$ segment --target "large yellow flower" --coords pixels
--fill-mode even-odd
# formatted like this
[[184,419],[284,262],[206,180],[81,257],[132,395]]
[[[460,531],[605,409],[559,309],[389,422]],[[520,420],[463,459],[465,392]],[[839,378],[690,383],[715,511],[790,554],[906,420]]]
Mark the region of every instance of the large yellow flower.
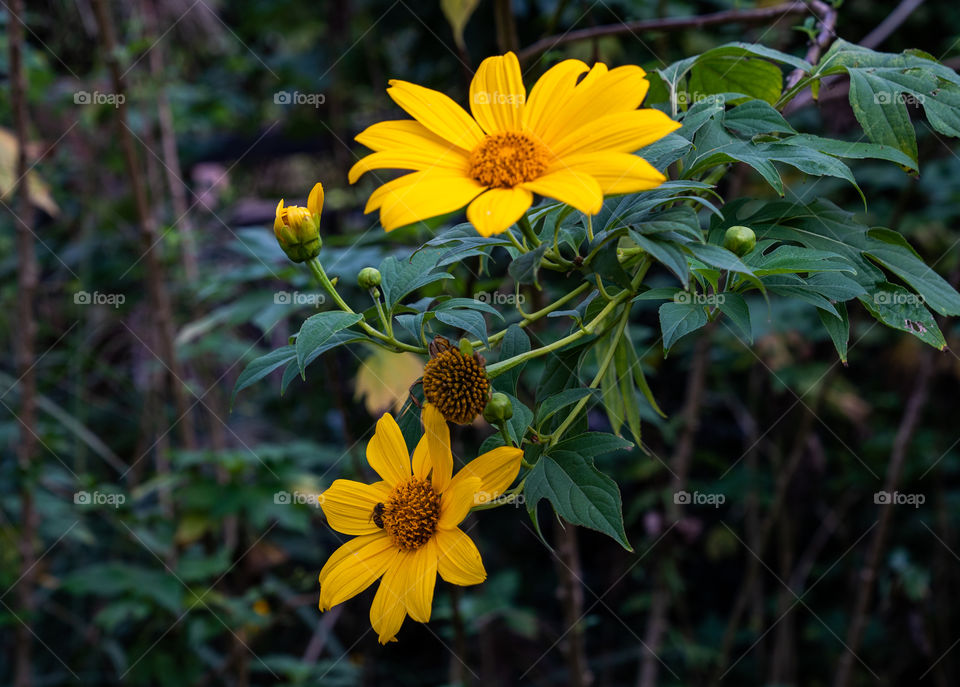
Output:
[[381,224],[388,230],[457,210],[468,204],[467,217],[481,235],[487,236],[508,230],[532,204],[533,192],[556,199],[588,214],[597,214],[605,194],[629,193],[654,188],[665,181],[665,177],[642,158],[629,154],[679,128],[680,124],[655,109],[638,109],[649,87],[643,69],[633,65],[609,69],[599,62],[591,68],[580,60],[566,60],[552,67],[537,81],[527,98],[518,61],[513,53],[484,59],[470,85],[470,115],[445,94],[400,80],[390,80],[389,96],[414,119],[387,121],[372,125],[355,138],[375,152],[355,163],[348,176],[352,184],[366,171],[385,168],[416,170],[380,186],[370,197],[364,212],[380,211]]
[[382,644],[394,639],[407,615],[420,622],[429,621],[437,573],[448,583],[459,585],[478,584],[487,578],[480,555],[472,540],[458,527],[474,504],[486,502],[502,493],[516,479],[521,463],[522,449],[504,446],[479,456],[454,475],[448,426],[438,412],[424,413],[425,433],[410,459],[399,427],[390,414],[383,414],[367,447],[367,461],[383,480],[370,485],[347,480],[337,480],[323,493],[322,508],[330,526],[341,533],[356,536],[335,551],[320,572],[320,610],[326,610],[357,595],[382,577],[370,611],[371,623]]

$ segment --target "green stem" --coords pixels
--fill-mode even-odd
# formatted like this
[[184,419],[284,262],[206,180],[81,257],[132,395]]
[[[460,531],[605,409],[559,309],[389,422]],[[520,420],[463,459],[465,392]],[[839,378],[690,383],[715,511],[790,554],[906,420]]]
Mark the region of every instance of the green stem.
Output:
[[[630,308],[626,307],[619,320],[616,333],[612,337],[610,346],[603,359],[596,374],[588,388],[595,388],[600,383],[615,355],[616,350],[619,344],[619,339],[622,335],[629,320]],[[586,395],[574,407],[566,419],[551,435],[550,446],[555,445],[586,405],[591,397]]]
[[[523,318],[523,320],[517,325],[522,328],[541,319],[550,313],[558,309],[568,302],[593,286],[589,282],[585,282],[573,290],[566,294],[551,304],[538,311],[528,314],[524,313],[519,307],[517,308]],[[490,335],[488,339],[491,346],[503,339],[508,329],[504,329],[494,334]],[[474,341],[470,344],[476,349],[481,351],[484,347],[482,341]]]
[[[325,272],[318,258],[314,258],[307,263],[314,276],[342,311],[349,313],[356,314],[341,297]],[[388,336],[368,324],[365,320],[361,319],[357,324],[361,327],[366,334],[390,345],[399,351],[405,351],[423,354],[427,353],[427,349],[423,347],[413,346],[397,340],[392,336]]]
[[527,240],[530,244],[532,249],[538,246],[542,243],[537,237],[527,216],[523,214],[518,221],[518,224]]
[[609,302],[592,321],[579,330],[538,349],[532,350],[486,367],[487,375],[491,379],[525,361],[545,355],[577,341],[584,337],[592,334],[608,315],[622,303],[633,296],[638,288],[651,264],[651,259],[647,256],[631,282],[631,288],[624,289],[615,296]]
[[592,215],[586,215],[587,221],[587,235],[590,243],[592,243],[594,239],[593,227],[592,222]]
[[522,253],[526,253],[530,251],[522,245],[516,238],[510,230],[506,231],[507,236],[516,249]]

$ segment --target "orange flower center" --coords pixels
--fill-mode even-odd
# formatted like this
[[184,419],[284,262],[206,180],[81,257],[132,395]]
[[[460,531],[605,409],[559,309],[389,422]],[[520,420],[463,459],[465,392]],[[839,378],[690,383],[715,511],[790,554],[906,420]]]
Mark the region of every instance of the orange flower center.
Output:
[[399,548],[408,551],[416,550],[426,544],[435,533],[440,514],[440,497],[433,488],[431,482],[413,477],[395,486],[390,496],[385,504],[377,504],[374,510],[374,520],[377,525],[381,526]]
[[548,149],[535,138],[525,133],[515,132],[505,132],[486,136],[471,153],[469,175],[483,185],[492,188],[511,188],[523,183],[531,181],[541,176],[548,167],[550,156]]

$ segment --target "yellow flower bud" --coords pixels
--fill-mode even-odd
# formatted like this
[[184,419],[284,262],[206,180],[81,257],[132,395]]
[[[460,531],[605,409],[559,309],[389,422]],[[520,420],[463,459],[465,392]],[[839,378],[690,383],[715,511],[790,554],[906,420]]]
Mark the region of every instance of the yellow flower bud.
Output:
[[291,260],[298,263],[309,260],[319,255],[322,243],[319,233],[319,228],[324,198],[323,187],[318,182],[313,188],[308,199],[307,207],[295,206],[285,207],[282,199],[277,206],[274,227],[275,236],[280,246]]

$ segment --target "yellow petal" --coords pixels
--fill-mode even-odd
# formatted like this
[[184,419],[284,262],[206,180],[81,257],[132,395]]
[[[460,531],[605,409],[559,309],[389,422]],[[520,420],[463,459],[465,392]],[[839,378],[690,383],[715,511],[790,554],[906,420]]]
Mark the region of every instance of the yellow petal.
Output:
[[479,143],[483,136],[483,132],[476,122],[458,105],[450,98],[443,93],[401,80],[391,80],[387,93],[399,106],[433,133],[469,152]]
[[426,403],[421,414],[425,437],[428,443],[429,453],[429,462],[433,470],[432,483],[436,491],[442,492],[450,481],[453,469],[453,460],[451,451],[449,426],[440,411],[432,403]]
[[560,201],[572,206],[584,213],[592,215],[598,213],[602,206],[603,196],[601,188],[597,181],[589,175],[578,170],[572,169],[562,160],[554,164],[546,174],[533,181],[524,183],[523,188]]
[[552,152],[559,158],[567,155],[603,151],[631,153],[663,137],[681,127],[680,123],[673,120],[663,112],[653,109],[642,109],[615,113],[601,117],[580,128],[576,129],[562,137],[552,148]]
[[468,219],[482,236],[489,236],[504,232],[514,224],[532,204],[532,193],[525,188],[517,187],[509,189],[491,189],[474,200],[468,208],[467,215]]
[[329,524],[336,531],[350,535],[360,535],[377,533],[381,531],[372,521],[373,510],[377,503],[385,502],[389,498],[390,488],[385,481],[369,485],[349,480],[337,479],[322,495],[321,506]]
[[319,574],[320,590],[320,610],[326,610],[351,598],[365,589],[381,576],[398,554],[399,550],[386,533],[382,532],[353,538],[337,549],[330,557]]
[[426,480],[429,475],[432,468],[428,446],[428,439],[425,434],[417,444],[412,459],[413,475],[419,479]]
[[454,146],[448,141],[432,132],[419,122],[415,120],[388,120],[373,124],[355,137],[356,141],[374,151],[388,151],[398,149],[422,149],[427,148],[438,153],[443,153],[451,149],[462,155],[462,150]]
[[589,67],[584,62],[574,59],[567,59],[550,68],[535,84],[531,90],[524,113],[526,129],[538,133],[546,129],[548,123],[555,115],[555,108],[562,107],[567,98],[571,95],[580,75],[588,71]]
[[438,530],[434,538],[439,552],[438,571],[440,575],[446,582],[462,586],[478,584],[486,580],[486,574],[479,551],[468,535],[458,528],[444,530]]
[[407,589],[405,596],[405,603],[407,612],[415,621],[427,623],[430,619],[438,566],[438,547],[432,538],[425,545],[401,558],[400,565],[407,567],[406,576]]
[[629,193],[656,188],[665,181],[666,177],[641,157],[625,153],[612,153],[604,152],[563,157],[562,162],[571,168],[589,175],[597,181],[604,194]]
[[322,184],[317,182],[311,191],[308,198],[307,207],[310,213],[318,216],[322,214],[322,212],[324,201],[324,192]]
[[[485,189],[478,182],[465,176],[443,176],[434,171],[430,172],[416,172],[400,178],[407,182],[379,198],[381,223],[387,231],[432,217],[459,210]],[[373,193],[367,207],[374,201]]]
[[380,644],[385,644],[394,639],[406,616],[406,610],[404,598],[407,586],[406,579],[407,567],[399,564],[399,554],[398,559],[387,569],[381,581],[370,609],[370,619],[372,627],[378,634]]
[[500,56],[489,57],[482,62],[470,83],[470,108],[475,119],[487,134],[508,131],[521,131],[523,123],[523,112],[526,95],[519,63],[513,52]]
[[349,171],[348,180],[352,185],[366,172],[379,169],[424,170],[439,168],[466,176],[469,166],[469,159],[457,148],[452,147],[447,150],[439,153],[428,149],[417,150],[411,149],[400,149],[373,153],[366,156],[353,165]]
[[563,137],[573,131],[609,114],[634,110],[640,105],[647,91],[649,84],[642,69],[636,66],[624,66],[608,71],[602,64],[596,64],[589,73],[576,87],[572,95],[567,99],[562,108],[557,109],[549,124],[540,134],[546,144],[552,148]]
[[482,482],[479,477],[469,477],[451,480],[449,486],[441,493],[440,516],[437,525],[438,529],[448,529],[453,528],[460,524],[466,516],[471,508],[479,503],[475,498],[477,493],[481,490]]
[[411,477],[411,463],[404,439],[398,425],[390,414],[386,412],[377,423],[375,434],[368,443],[366,453],[368,463],[391,487]]
[[523,453],[521,449],[513,447],[499,447],[482,455],[470,462],[454,476],[448,489],[453,489],[461,480],[465,481],[476,478],[480,479],[480,485],[476,490],[480,502],[488,502],[503,493],[514,481],[520,469]]

